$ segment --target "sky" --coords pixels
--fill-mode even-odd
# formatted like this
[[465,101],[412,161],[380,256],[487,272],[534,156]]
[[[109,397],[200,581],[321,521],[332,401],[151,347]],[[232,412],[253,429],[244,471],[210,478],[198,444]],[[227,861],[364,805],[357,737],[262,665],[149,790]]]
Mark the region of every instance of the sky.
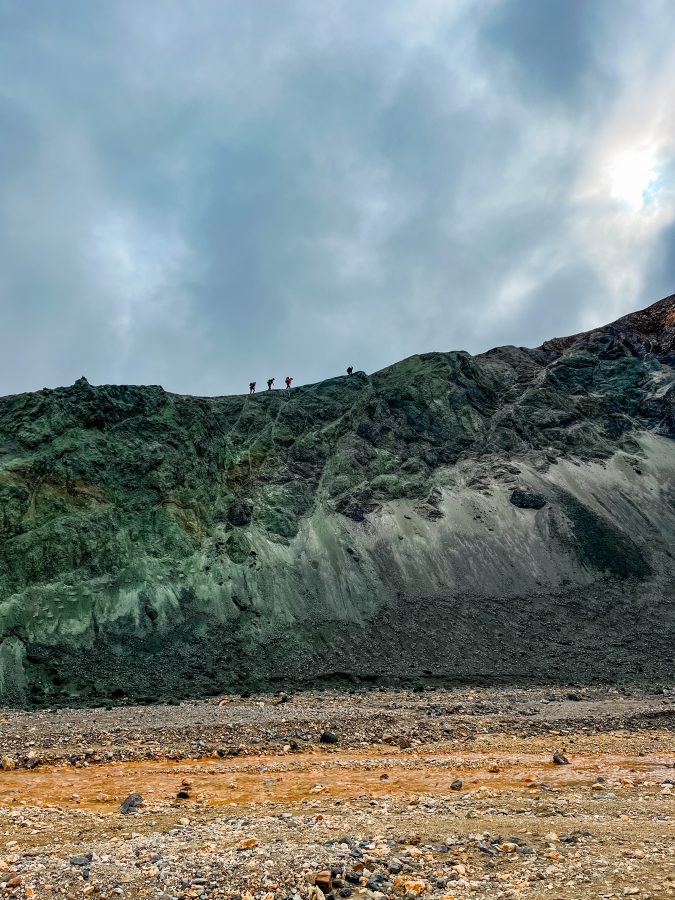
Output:
[[477,353],[499,344],[536,345],[548,338],[595,327],[675,292],[675,21],[672,0],[170,0],[0,0],[0,395],[70,384],[83,374],[92,383],[149,383],[182,393],[214,395],[247,391],[249,381],[292,375],[298,385],[343,373],[347,365],[371,372],[417,352],[459,350]]

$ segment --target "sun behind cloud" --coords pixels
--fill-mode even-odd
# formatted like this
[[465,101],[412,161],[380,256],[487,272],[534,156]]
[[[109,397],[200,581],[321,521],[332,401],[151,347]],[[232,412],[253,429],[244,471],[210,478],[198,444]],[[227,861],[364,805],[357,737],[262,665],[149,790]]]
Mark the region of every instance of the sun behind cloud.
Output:
[[654,152],[648,148],[620,153],[609,165],[610,191],[613,198],[626,204],[635,211],[640,210],[654,195],[654,188],[659,178],[659,167]]

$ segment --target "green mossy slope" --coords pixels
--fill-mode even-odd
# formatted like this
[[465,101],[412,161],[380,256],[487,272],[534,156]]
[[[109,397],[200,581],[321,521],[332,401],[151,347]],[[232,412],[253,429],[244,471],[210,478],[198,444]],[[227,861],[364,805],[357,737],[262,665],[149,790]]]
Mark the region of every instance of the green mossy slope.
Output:
[[[219,398],[183,397],[157,387],[93,386],[82,379],[71,387],[0,398],[0,698],[8,703],[42,704],[197,695],[242,685],[334,679],[516,679],[561,677],[549,635],[526,661],[517,640],[496,659],[494,631],[512,630],[514,608],[526,633],[528,615],[549,616],[582,596],[588,611],[611,594],[618,604],[646,603],[672,637],[673,472],[675,468],[673,297],[652,307],[597,331],[529,349],[504,347],[476,357],[461,352],[417,355],[369,377],[362,373],[285,391]],[[667,651],[645,662],[646,673],[616,653],[615,677],[664,677],[669,665]],[[459,634],[471,641],[470,627],[454,631],[445,613],[459,604],[479,643],[457,660]],[[541,491],[541,509],[518,509],[508,501],[515,487]],[[611,672],[611,659],[592,664],[585,655],[578,676],[589,681]],[[490,640],[480,636],[481,603],[490,609]],[[395,649],[415,629],[410,653]],[[435,610],[418,623],[417,609]]]

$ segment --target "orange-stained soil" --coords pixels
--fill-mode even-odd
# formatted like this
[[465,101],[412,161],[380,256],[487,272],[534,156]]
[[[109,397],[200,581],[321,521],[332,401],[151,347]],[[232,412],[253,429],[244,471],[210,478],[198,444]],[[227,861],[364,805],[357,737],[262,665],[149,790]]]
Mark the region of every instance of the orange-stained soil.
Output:
[[393,753],[373,748],[369,750],[315,754],[295,754],[282,757],[267,755],[228,760],[143,761],[77,768],[62,766],[5,772],[0,779],[0,804],[19,802],[45,806],[117,810],[120,800],[135,791],[147,799],[168,800],[175,798],[183,779],[190,782],[190,799],[209,804],[240,804],[252,802],[297,802],[320,794],[325,797],[350,798],[365,794],[375,797],[414,793],[449,794],[453,780],[461,778],[464,791],[485,787],[489,790],[554,788],[593,783],[598,775],[612,782],[650,780],[661,777],[670,759],[664,754],[636,758],[603,754],[574,756],[569,766],[552,764],[550,755],[526,753],[516,755],[497,752],[480,753]]

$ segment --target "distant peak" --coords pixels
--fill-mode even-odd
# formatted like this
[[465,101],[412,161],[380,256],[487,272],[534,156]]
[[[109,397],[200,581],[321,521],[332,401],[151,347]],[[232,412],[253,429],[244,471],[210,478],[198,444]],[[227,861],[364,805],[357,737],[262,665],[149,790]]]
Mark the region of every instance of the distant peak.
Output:
[[650,337],[670,336],[671,342],[675,336],[675,294],[659,301],[642,310],[630,313],[617,320],[614,325],[620,326]]
[[586,339],[595,332],[606,331],[632,333],[648,343],[652,352],[669,354],[675,351],[675,293],[641,310],[629,313],[609,324],[599,326],[591,330],[566,337],[556,338],[544,342],[543,349],[561,351],[579,341]]

